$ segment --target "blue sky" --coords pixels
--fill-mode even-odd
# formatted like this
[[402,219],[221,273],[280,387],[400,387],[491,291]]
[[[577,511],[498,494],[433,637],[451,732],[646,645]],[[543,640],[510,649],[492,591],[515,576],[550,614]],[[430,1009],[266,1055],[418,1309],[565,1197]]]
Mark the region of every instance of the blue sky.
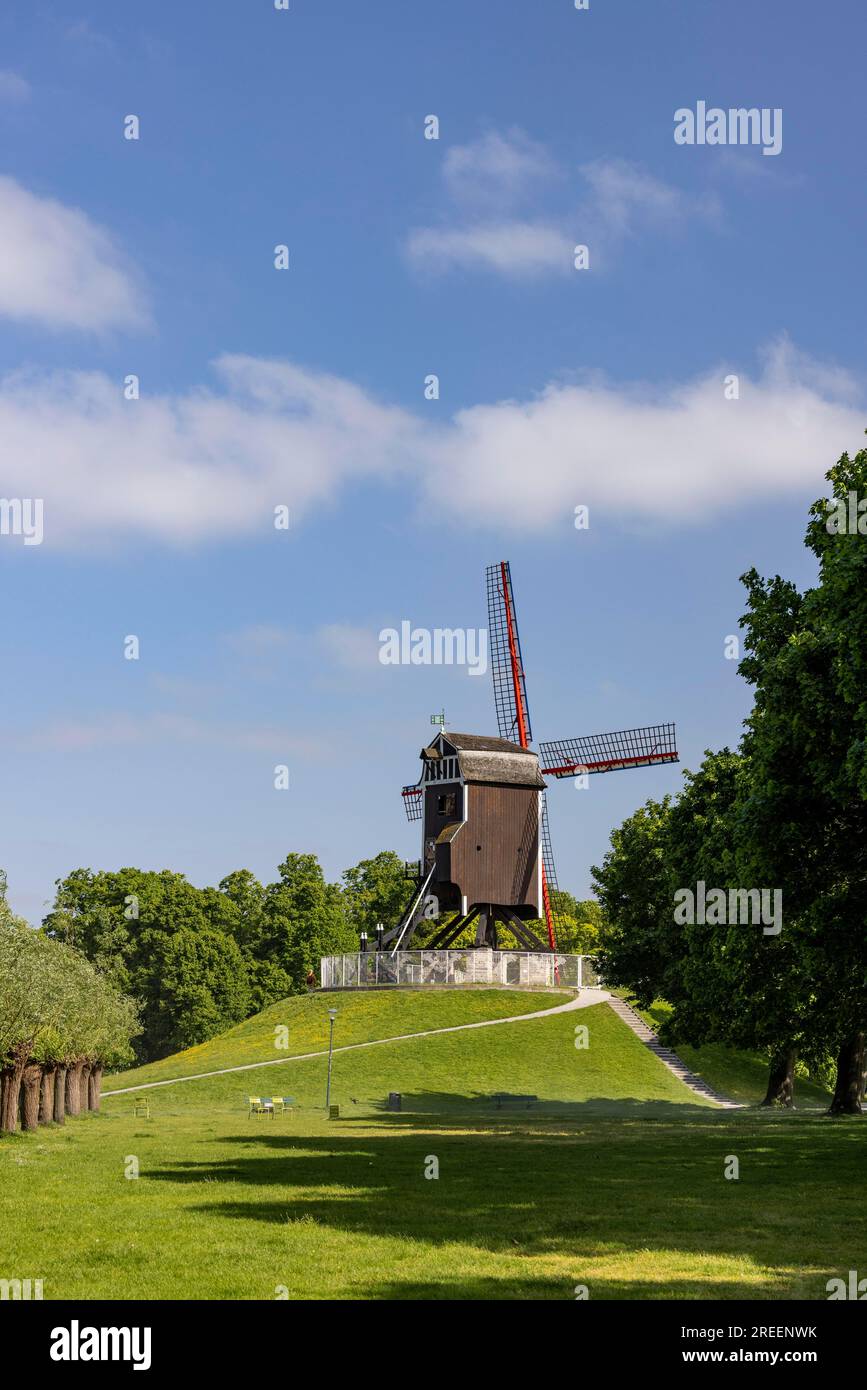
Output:
[[[569,0],[442,0],[436,5],[293,0],[287,13],[265,0],[126,6],[7,3],[0,18],[0,420],[2,497],[44,498],[44,543],[0,535],[4,625],[2,854],[14,907],[38,922],[58,878],[76,866],[175,868],[202,884],[244,865],[267,879],[288,850],[316,851],[330,876],[382,847],[419,853],[399,801],[436,708],[459,730],[495,731],[490,682],[447,667],[382,667],[377,633],[405,618],[422,627],[484,627],[484,565],[511,559],[535,734],[545,740],[674,719],[684,765],[738,737],[749,695],[722,649],[742,610],[738,575],[750,565],[809,584],[813,571],[802,545],[805,510],[839,452],[860,447],[865,424],[862,5],[599,0],[580,13]],[[549,804],[561,884],[583,896],[612,829],[646,797],[677,789],[680,771],[664,768],[554,785]],[[674,144],[674,111],[697,104],[783,110],[783,151]],[[274,531],[273,506],[290,507],[289,531]],[[275,764],[290,766],[289,791],[273,789]],[[574,245],[590,246],[590,270],[573,268]],[[140,660],[123,660],[126,635],[140,637]],[[140,377],[140,400],[123,399],[128,374]],[[127,115],[140,117],[140,139],[122,138]],[[590,505],[590,529],[573,527],[578,504]],[[423,397],[428,374],[440,377],[439,400]],[[289,246],[289,270],[273,268],[278,244]],[[739,399],[725,399],[726,375],[739,375]],[[439,117],[439,140],[423,138],[428,115]]]

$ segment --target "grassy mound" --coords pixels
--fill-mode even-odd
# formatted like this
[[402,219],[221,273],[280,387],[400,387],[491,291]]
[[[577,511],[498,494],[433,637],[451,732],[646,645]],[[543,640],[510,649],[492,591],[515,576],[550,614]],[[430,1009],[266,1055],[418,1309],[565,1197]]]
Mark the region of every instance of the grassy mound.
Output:
[[329,1033],[328,1009],[336,1008],[335,1047],[494,1018],[517,1016],[554,1007],[574,997],[565,991],[490,990],[397,991],[353,991],[295,996],[284,999],[219,1036],[154,1063],[105,1078],[105,1089],[155,1082],[229,1067],[269,1062],[327,1048]]
[[[479,1109],[492,1113],[491,1095],[502,1092],[537,1095],[549,1114],[578,1103],[602,1109],[614,1102],[646,1106],[658,1103],[668,1106],[705,1104],[664,1067],[604,1003],[586,1009],[527,1021],[392,1042],[334,1054],[332,1100],[364,1114],[377,1114],[390,1090],[404,1094],[404,1109],[421,1113],[465,1113]],[[219,1110],[244,1109],[247,1094],[292,1094],[303,1109],[323,1106],[328,1058],[320,1055],[189,1081],[150,1093],[150,1101],[161,1109],[203,1106]],[[471,996],[457,996],[445,1016],[456,1021],[475,1022],[478,1010],[470,1005]],[[105,1096],[106,1109],[131,1109],[135,1095]],[[575,1025],[589,1028],[589,1047],[578,1051],[575,1046]],[[380,996],[362,996],[355,1028],[363,1032],[364,1003],[378,1004]],[[107,1092],[122,1084],[138,1084],[140,1072],[112,1079]],[[369,1031],[382,1026],[381,1010],[376,1006]]]

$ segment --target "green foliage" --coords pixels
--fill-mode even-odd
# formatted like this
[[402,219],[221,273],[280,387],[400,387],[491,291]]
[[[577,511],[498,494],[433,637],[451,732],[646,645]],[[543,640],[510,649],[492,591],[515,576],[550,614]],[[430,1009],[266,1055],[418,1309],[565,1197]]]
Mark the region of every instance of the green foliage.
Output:
[[412,881],[406,878],[403,861],[394,851],[384,851],[371,859],[363,860],[343,873],[343,895],[346,917],[357,942],[363,930],[372,941],[378,924],[382,922],[387,928],[396,924],[407,907],[414,888]]
[[642,1005],[647,1006],[658,996],[666,996],[666,975],[682,946],[673,920],[672,892],[666,831],[671,809],[669,797],[660,802],[649,800],[611,834],[611,846],[601,867],[592,868],[592,879],[601,909],[599,968],[608,985],[629,987]]
[[85,1056],[105,1063],[122,1063],[132,1059],[130,1040],[138,1031],[137,1011],[132,1001],[125,997],[73,947],[7,921],[0,924],[0,1066],[29,1057],[39,1061],[63,1061]]
[[202,1041],[279,998],[305,989],[308,972],[318,971],[320,956],[357,949],[357,940],[345,917],[343,892],[337,885],[327,883],[315,855],[290,854],[280,867],[278,881],[265,887],[246,869],[227,875],[217,887],[196,888],[182,874],[125,868],[113,873],[78,868],[58,884],[54,907],[44,920],[43,933],[50,938],[74,945],[119,988],[133,996],[141,1005],[143,1030],[135,1049],[142,1062]]
[[281,967],[292,980],[296,989],[302,989],[309,971],[317,975],[321,956],[358,950],[357,938],[344,913],[342,892],[338,885],[327,883],[316,855],[292,853],[288,855],[279,868],[280,879],[266,890],[265,914],[269,925],[269,958]]
[[250,1005],[250,991],[242,953],[233,938],[217,930],[182,928],[173,933],[144,932],[141,941],[141,954],[148,962],[147,976],[142,981],[143,1024],[151,1047],[157,1055],[195,1045],[230,1027],[248,1014]]

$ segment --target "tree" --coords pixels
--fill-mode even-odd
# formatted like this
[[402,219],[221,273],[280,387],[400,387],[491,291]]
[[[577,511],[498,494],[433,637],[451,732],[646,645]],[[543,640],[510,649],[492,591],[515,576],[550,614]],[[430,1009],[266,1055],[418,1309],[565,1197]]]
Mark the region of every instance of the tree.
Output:
[[[0,979],[3,985],[0,997],[0,1130],[10,1132],[17,1129],[22,1082],[29,1064],[33,1047],[41,1028],[50,1025],[58,1013],[62,979],[62,963],[46,941],[30,929],[8,924],[0,927]],[[32,1084],[32,1074],[28,1072],[28,1090]]]
[[151,1046],[157,1055],[164,1055],[196,1045],[226,1030],[247,1017],[249,1010],[249,986],[245,964],[239,947],[232,937],[217,931],[182,928],[170,934],[149,930],[142,935],[141,952],[150,962],[142,996],[142,1018]]
[[[209,1018],[217,1031],[238,1020],[239,999],[250,1005],[248,971],[243,956],[227,928],[240,924],[240,914],[230,895],[214,889],[198,890],[181,874],[124,868],[114,874],[78,869],[58,884],[54,908],[44,921],[43,932],[51,938],[75,944],[114,985],[141,1003],[143,1026],[135,1051],[142,1062],[162,1055],[168,1039],[199,1034]],[[222,954],[234,978],[230,989],[220,984],[220,997],[208,1008],[203,994],[211,968],[217,981],[222,975],[214,962]],[[210,934],[199,955],[189,947],[189,934]],[[177,962],[185,953],[179,945],[173,957],[169,942],[182,933],[188,946],[183,967]],[[176,967],[171,989],[165,988],[162,975],[168,960]],[[74,1106],[76,1098],[68,1086],[68,1096]]]
[[321,956],[351,952],[358,948],[353,927],[346,920],[341,889],[336,885],[327,883],[315,854],[288,854],[279,868],[280,879],[266,888],[267,938],[270,958],[286,972],[295,991],[303,991],[308,973],[317,973]]
[[[576,900],[573,895],[563,890],[556,890],[551,892],[551,903],[557,922],[556,938],[558,950],[564,953],[586,955],[595,955],[599,949],[602,920],[602,908],[595,899]],[[540,921],[539,930],[547,930]]]
[[753,570],[743,576],[749,599],[745,619],[747,654],[740,671],[755,688],[755,702],[743,744],[753,770],[749,802],[745,812],[753,862],[766,881],[783,885],[797,908],[790,930],[804,989],[810,992],[815,1031],[838,1055],[837,1079],[830,1113],[859,1113],[867,999],[867,782],[864,753],[867,746],[867,542],[863,533],[833,525],[835,508],[848,512],[849,496],[867,497],[867,450],[850,458],[845,453],[827,475],[832,497],[818,499],[812,506],[805,542],[819,560],[819,583],[803,595],[780,577],[766,582]]
[[610,986],[629,988],[641,1007],[649,1007],[657,997],[669,998],[678,962],[685,948],[682,935],[675,926],[666,834],[671,808],[670,797],[660,802],[649,800],[611,834],[611,846],[601,866],[591,869],[593,883],[601,909],[598,962],[601,975]]
[[76,949],[26,928],[0,924],[0,1065],[2,1069],[2,1095],[0,1099],[0,1129],[14,1131],[20,1114],[23,1130],[35,1129],[39,1124],[64,1119],[67,1107],[74,1115],[82,1108],[98,1108],[99,1084],[104,1062],[130,1058],[129,1040],[138,1027],[134,1007]]
[[377,925],[381,923],[388,929],[397,925],[407,906],[414,889],[412,883],[406,878],[404,861],[394,851],[383,851],[371,859],[363,860],[343,873],[343,901],[346,920],[357,942],[363,931],[373,942]]

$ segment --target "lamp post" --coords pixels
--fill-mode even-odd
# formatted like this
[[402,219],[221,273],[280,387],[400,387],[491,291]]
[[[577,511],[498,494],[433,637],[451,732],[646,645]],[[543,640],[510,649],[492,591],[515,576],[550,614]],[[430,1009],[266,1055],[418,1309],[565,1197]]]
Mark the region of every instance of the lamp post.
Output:
[[328,1112],[330,1108],[330,1098],[332,1067],[334,1024],[337,1014],[337,1009],[328,1009],[330,1023],[329,1044],[328,1065],[326,1099],[326,1111]]

